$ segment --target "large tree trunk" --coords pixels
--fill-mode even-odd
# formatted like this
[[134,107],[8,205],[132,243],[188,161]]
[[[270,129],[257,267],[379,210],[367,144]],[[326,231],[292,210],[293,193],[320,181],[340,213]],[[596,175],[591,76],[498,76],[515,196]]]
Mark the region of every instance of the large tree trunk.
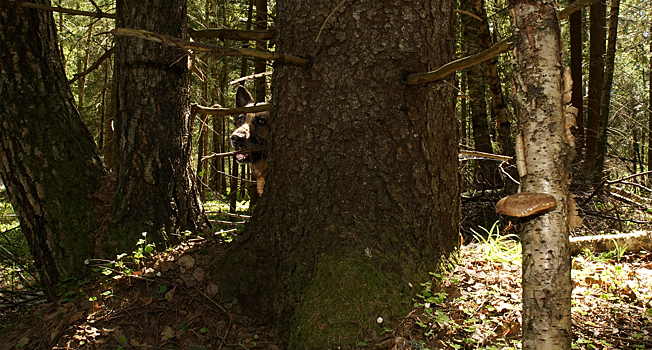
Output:
[[525,219],[521,226],[521,238],[523,246],[523,275],[522,279],[523,293],[523,349],[541,350],[550,349],[570,349],[572,339],[571,322],[571,292],[569,228],[567,217],[567,202],[570,179],[570,169],[573,153],[569,142],[564,138],[566,128],[561,95],[562,67],[560,50],[561,42],[554,0],[511,0],[510,7],[514,30],[514,42],[516,62],[514,69],[514,100],[518,123],[519,135],[523,141],[523,149],[516,149],[523,167],[519,168],[522,192],[548,193],[556,198],[557,205],[554,210]]
[[[467,75],[469,102],[471,117],[473,138],[476,150],[487,153],[493,153],[493,149],[490,135],[491,135],[487,111],[485,88],[484,72],[483,65],[479,64],[467,69]],[[477,53],[484,49],[479,34],[482,23],[475,18],[464,13],[461,18],[463,29],[463,34],[465,47],[469,55]],[[481,182],[488,182],[489,186],[496,184],[495,177],[496,163],[491,161],[479,161],[478,177]],[[462,10],[477,15],[476,11],[481,11],[477,7],[478,1],[460,1],[460,8]]]
[[[16,1],[1,1],[0,6],[0,114],[0,173],[38,269],[40,281],[49,299],[56,298],[56,283],[68,276],[81,276],[84,271],[84,261],[93,255],[95,247],[93,232],[95,225],[90,196],[100,187],[100,178],[107,173],[91,135],[82,121],[66,78],[58,48],[55,25],[51,12],[20,7]],[[48,6],[50,1],[36,1]]]
[[257,316],[274,320],[284,349],[322,349],[353,346],[368,334],[360,326],[372,331],[409,311],[418,283],[429,280],[428,271],[434,271],[459,244],[458,126],[454,113],[455,94],[451,83],[440,83],[436,86],[407,86],[403,79],[409,73],[432,70],[450,61],[453,53],[452,1],[363,0],[351,3],[336,12],[326,24],[317,41],[320,28],[337,3],[330,1],[283,0],[277,2],[277,52],[313,58],[310,69],[277,63],[272,84],[271,144],[265,192],[238,247],[231,250],[220,266],[224,290],[237,296],[242,306]]
[[[118,226],[114,240],[120,239],[121,248],[130,249],[143,232],[148,232],[159,242],[180,230],[201,231],[209,225],[202,208],[198,191],[195,185],[191,159],[191,139],[189,113],[189,82],[186,53],[178,48],[163,46],[136,37],[116,37],[115,76],[118,86],[117,114],[115,123],[117,188],[114,220]],[[142,29],[182,38],[186,34],[187,17],[185,0],[157,1],[118,0],[116,4],[117,14],[116,27]]]
[[582,65],[583,59],[583,47],[582,10],[573,12],[569,17],[570,27],[570,51],[571,61],[570,65],[573,84],[572,91],[572,97],[571,104],[578,109],[576,120],[576,128],[572,130],[573,135],[575,138],[575,147],[577,159],[581,159],[584,152],[585,137],[584,128],[584,112],[583,97],[584,93],[583,80],[583,69]]
[[606,6],[600,1],[590,7],[590,40],[589,73],[586,125],[586,139],[584,175],[585,180],[592,181],[595,170],[596,150],[599,124],[599,116],[604,76],[604,64],[606,25]]
[[611,93],[614,71],[618,23],[620,0],[612,0],[610,10],[609,28],[604,77],[599,115],[599,119],[598,138],[596,142],[596,157],[593,178],[593,183],[600,183],[602,180],[604,168],[605,157],[607,149],[607,131],[610,111]]

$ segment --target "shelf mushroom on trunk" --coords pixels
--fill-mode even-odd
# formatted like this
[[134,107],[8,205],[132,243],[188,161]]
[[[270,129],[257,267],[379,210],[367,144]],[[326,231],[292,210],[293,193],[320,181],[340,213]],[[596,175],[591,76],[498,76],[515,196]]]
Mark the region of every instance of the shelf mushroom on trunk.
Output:
[[502,198],[496,205],[496,213],[514,217],[522,218],[527,217],[547,211],[556,207],[557,203],[555,198],[551,195],[543,193],[537,193],[521,192]]

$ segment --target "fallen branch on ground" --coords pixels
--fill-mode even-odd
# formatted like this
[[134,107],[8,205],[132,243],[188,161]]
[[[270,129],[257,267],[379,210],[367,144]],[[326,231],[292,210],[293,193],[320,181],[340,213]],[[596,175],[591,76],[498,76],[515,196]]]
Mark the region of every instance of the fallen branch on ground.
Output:
[[624,234],[575,237],[570,237],[571,249],[571,255],[577,255],[587,249],[592,252],[604,252],[616,249],[616,243],[618,247],[626,247],[626,251],[638,251],[642,249],[652,251],[652,232],[638,231]]

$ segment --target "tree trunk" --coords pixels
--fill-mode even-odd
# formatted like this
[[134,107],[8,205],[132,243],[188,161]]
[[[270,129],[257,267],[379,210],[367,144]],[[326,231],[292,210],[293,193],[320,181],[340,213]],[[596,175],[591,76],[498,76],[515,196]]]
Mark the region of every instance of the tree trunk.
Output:
[[595,170],[595,166],[597,139],[599,124],[599,114],[604,76],[604,65],[606,22],[605,18],[606,14],[606,7],[600,0],[590,7],[590,45],[589,72],[586,134],[586,141],[584,175],[585,180],[592,181]]
[[468,138],[470,138],[467,127],[468,121],[468,105],[467,101],[468,99],[466,95],[467,93],[467,87],[466,72],[461,70],[460,77],[460,92],[463,96],[461,100],[460,113],[459,119],[461,124],[461,130],[460,132],[462,145],[468,148],[469,144]]
[[[514,141],[511,137],[511,123],[509,119],[507,107],[504,100],[502,89],[502,83],[498,71],[498,56],[488,60],[483,63],[488,86],[492,99],[491,111],[493,120],[495,120],[496,132],[496,142],[501,154],[510,156],[514,156]],[[486,11],[484,0],[473,0],[473,13],[482,19],[478,24],[478,35],[483,50],[491,48],[494,44],[492,39]]]
[[[256,30],[260,30],[262,31],[267,30],[267,0],[255,0],[256,10]],[[267,88],[266,78],[264,75],[263,77],[254,79],[254,94],[256,102],[265,102],[266,98]],[[254,206],[257,205],[259,198],[256,183],[249,183],[247,187],[250,200],[250,206]],[[254,62],[254,73],[256,74],[265,72],[267,70],[266,61],[257,58]],[[256,49],[262,51],[267,51],[267,43],[264,41],[256,41]]]
[[[650,41],[650,53],[649,62],[650,66],[648,86],[649,91],[648,108],[648,136],[647,159],[647,167],[648,171],[652,169],[652,41]],[[650,33],[652,33],[652,25],[650,28]],[[652,175],[647,178],[652,178]]]
[[523,275],[522,279],[523,293],[523,349],[543,350],[550,349],[570,349],[572,340],[571,319],[571,291],[569,230],[567,216],[567,202],[570,179],[570,167],[573,154],[569,143],[565,138],[565,118],[562,112],[561,82],[562,78],[561,41],[554,0],[511,0],[510,7],[514,30],[515,65],[514,70],[514,97],[519,133],[523,146],[517,153],[524,164],[520,171],[522,192],[548,193],[556,198],[557,206],[553,211],[523,219],[521,227],[521,237],[523,248]]
[[[41,284],[50,300],[56,297],[58,282],[67,276],[81,276],[84,271],[84,261],[93,255],[96,241],[92,234],[95,224],[90,196],[100,187],[100,180],[106,173],[93,138],[81,119],[65,74],[58,48],[55,25],[51,12],[24,8],[12,0],[0,2],[0,60],[2,67],[0,76],[0,172],[38,270]],[[36,1],[42,4],[50,4],[46,1]]]
[[[115,129],[117,141],[116,159],[117,188],[114,221],[118,225],[113,239],[120,249],[131,249],[142,232],[149,232],[155,241],[160,242],[180,230],[202,231],[209,226],[200,201],[191,162],[191,138],[189,114],[189,82],[186,53],[175,47],[164,46],[137,38],[121,36],[116,38],[115,73],[118,95]],[[116,4],[116,27],[142,29],[181,38],[186,34],[187,17],[185,0],[157,1],[118,0]]]
[[197,158],[198,158],[196,171],[197,187],[199,192],[200,198],[204,196],[207,191],[207,183],[208,163],[202,162],[200,160],[207,155],[208,137],[209,130],[208,123],[208,115],[197,115],[199,129],[199,133],[197,141]]
[[[256,0],[256,19],[255,24],[256,30],[260,30],[262,31],[267,30],[267,0]],[[265,76],[254,80],[255,101],[260,102],[265,102],[266,98],[266,90],[267,85]],[[256,59],[254,62],[254,73],[262,73],[266,71],[266,62],[260,59]],[[256,41],[256,49],[263,51],[267,50],[267,45],[265,41]]]
[[[493,149],[491,141],[486,102],[484,72],[483,65],[478,64],[467,69],[468,93],[475,150],[487,153],[493,153]],[[480,40],[479,34],[481,23],[475,18],[471,16],[463,14],[461,18],[465,47],[470,56],[483,50],[483,46]],[[491,161],[479,161],[478,178],[483,183],[487,182],[491,185],[495,185],[494,176],[494,172],[496,168],[495,163]],[[460,8],[462,10],[477,15],[476,10],[477,0],[472,1],[460,1]]]
[[[282,0],[277,2],[277,51],[314,59],[311,69],[276,63],[272,85],[271,142],[265,192],[238,247],[230,250],[216,273],[221,276],[223,290],[236,296],[244,308],[258,317],[273,319],[284,349],[303,349],[350,348],[368,334],[363,328],[374,332],[410,310],[412,294],[419,292],[418,283],[430,280],[428,272],[437,270],[459,243],[458,127],[454,112],[455,93],[451,83],[439,83],[435,86],[407,86],[403,78],[410,73],[432,70],[450,61],[453,53],[452,1],[363,0],[349,3],[326,21],[336,4],[331,1]],[[326,23],[316,43],[322,23]]]
[[[88,64],[90,56],[92,42],[93,26],[94,22],[91,22],[88,27],[87,37],[86,44],[85,53],[81,67],[80,72],[84,72],[88,68]],[[79,79],[78,87],[78,99],[77,103],[78,109],[83,116],[84,110],[84,94],[86,83],[86,74]]]
[[[502,89],[502,83],[499,75],[498,66],[498,57],[495,57],[483,63],[483,66],[488,86],[491,94],[491,116],[495,123],[495,140],[498,147],[498,153],[509,156],[515,157],[514,140],[511,134],[511,123],[504,97]],[[474,13],[484,20],[479,23],[479,39],[484,50],[491,48],[494,44],[492,38],[486,11],[484,0],[474,0]],[[505,182],[503,180],[505,193],[514,193],[518,191],[518,184],[507,178]],[[515,167],[510,167],[505,170],[515,179],[518,175]]]
[[610,110],[610,98],[613,80],[618,24],[618,20],[620,0],[612,0],[610,10],[610,15],[608,37],[608,43],[606,55],[606,59],[599,118],[598,138],[596,141],[596,158],[593,176],[593,183],[600,183],[603,177],[605,157],[607,148],[607,132]]
[[584,111],[583,98],[584,94],[583,79],[583,47],[582,10],[573,12],[569,17],[570,27],[570,51],[571,61],[570,65],[571,71],[571,77],[573,81],[571,104],[578,109],[576,121],[576,128],[571,132],[575,138],[575,147],[577,159],[581,159],[584,152],[585,137],[584,130]]

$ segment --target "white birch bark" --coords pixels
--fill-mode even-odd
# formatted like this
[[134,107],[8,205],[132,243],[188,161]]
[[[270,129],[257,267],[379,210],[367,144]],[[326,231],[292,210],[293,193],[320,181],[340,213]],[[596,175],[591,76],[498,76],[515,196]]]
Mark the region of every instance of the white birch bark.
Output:
[[521,228],[523,251],[523,349],[570,349],[572,340],[571,325],[571,291],[569,232],[567,214],[568,187],[570,182],[570,169],[573,151],[565,136],[564,106],[562,100],[562,69],[560,52],[561,42],[558,21],[553,0],[511,0],[510,7],[513,22],[515,63],[514,72],[514,97],[519,134],[522,139],[521,149],[516,152],[521,156],[521,192],[534,192],[551,194],[557,199],[557,207],[552,211],[525,219]]

